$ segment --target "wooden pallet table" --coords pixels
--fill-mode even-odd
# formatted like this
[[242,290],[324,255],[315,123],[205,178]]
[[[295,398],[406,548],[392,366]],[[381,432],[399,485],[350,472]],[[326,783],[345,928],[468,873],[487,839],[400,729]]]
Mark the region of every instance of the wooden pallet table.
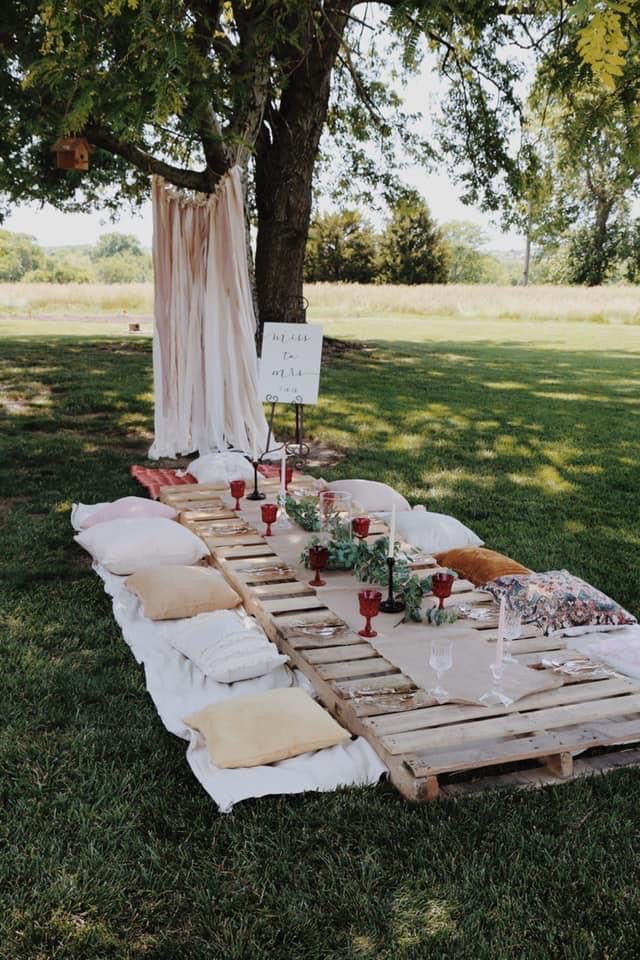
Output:
[[[230,509],[222,498],[227,489],[210,485],[163,487],[159,498],[180,511],[180,520],[204,540],[211,552],[211,560],[242,597],[245,606],[277,646],[311,682],[321,702],[351,733],[365,737],[388,767],[390,779],[404,796],[416,802],[496,786],[533,787],[640,762],[640,682],[604,670],[585,679],[567,676],[564,686],[526,697],[505,708],[438,703],[383,657],[317,596],[274,551],[262,534]],[[551,669],[542,662],[551,659],[557,664],[583,656],[567,648],[566,641],[546,638],[536,629],[526,629],[511,649],[518,660],[533,669]],[[459,621],[460,630],[474,631],[479,642],[496,642],[496,622]],[[262,480],[261,489],[277,493],[278,481]],[[371,537],[381,536],[387,528],[373,524]],[[471,591],[456,594],[460,601],[472,599]],[[304,480],[311,491],[313,480]]]

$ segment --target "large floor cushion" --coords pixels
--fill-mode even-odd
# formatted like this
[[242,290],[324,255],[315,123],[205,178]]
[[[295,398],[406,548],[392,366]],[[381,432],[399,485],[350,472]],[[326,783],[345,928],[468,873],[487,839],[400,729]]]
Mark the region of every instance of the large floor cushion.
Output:
[[469,546],[479,546],[484,543],[474,532],[454,517],[449,515],[428,511],[421,505],[408,512],[400,512],[397,516],[396,530],[399,537],[428,554],[435,554],[442,551]]
[[153,620],[188,618],[210,611],[234,608],[240,604],[241,598],[219,572],[209,567],[168,564],[141,570],[127,578],[124,585],[140,599],[145,616]]
[[531,574],[530,570],[516,561],[502,554],[484,547],[475,546],[458,549],[454,549],[435,554],[436,561],[442,566],[452,569],[461,577],[470,581],[477,586],[482,585],[499,577],[509,574]]
[[505,597],[510,607],[520,611],[524,623],[534,622],[548,633],[588,627],[601,627],[614,628],[637,623],[636,618],[603,592],[564,569],[526,575],[507,575],[496,578],[493,582],[486,584],[486,588],[498,599]]
[[94,560],[115,575],[128,575],[149,567],[167,564],[194,564],[208,555],[209,551],[202,540],[184,526],[172,520],[159,518],[155,519],[118,519],[98,524],[76,535],[74,539],[91,554]]
[[391,511],[394,504],[397,512],[410,510],[410,504],[400,493],[390,486],[382,482],[360,479],[350,479],[330,482],[326,488],[336,492],[349,493],[357,504],[361,507],[364,512],[380,512]]
[[351,735],[301,688],[268,691],[251,697],[238,697],[210,706],[186,719],[187,724],[200,732],[206,741],[209,757],[216,767],[227,768],[251,767],[271,763],[348,741]]

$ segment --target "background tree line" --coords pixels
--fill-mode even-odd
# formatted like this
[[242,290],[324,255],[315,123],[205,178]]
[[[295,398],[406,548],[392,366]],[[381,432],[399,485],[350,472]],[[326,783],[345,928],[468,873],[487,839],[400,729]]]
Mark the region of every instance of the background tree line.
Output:
[[152,279],[152,259],[134,236],[117,233],[104,234],[95,245],[81,245],[44,249],[29,235],[0,230],[0,282],[90,283],[94,282],[113,283],[143,282]]
[[[314,216],[311,223],[305,256],[305,281],[312,282],[390,283],[395,284],[452,283],[519,284],[523,279],[523,261],[514,252],[498,255],[487,252],[487,238],[481,228],[469,221],[452,221],[438,226],[423,198],[415,190],[403,190],[390,205],[388,217],[381,231],[376,232],[368,219],[356,208]],[[627,216],[607,225],[604,238],[597,218],[590,222],[587,216],[573,219],[548,206],[545,211],[540,205],[534,236],[536,248],[528,273],[532,283],[595,284],[606,282],[640,283],[640,220]]]

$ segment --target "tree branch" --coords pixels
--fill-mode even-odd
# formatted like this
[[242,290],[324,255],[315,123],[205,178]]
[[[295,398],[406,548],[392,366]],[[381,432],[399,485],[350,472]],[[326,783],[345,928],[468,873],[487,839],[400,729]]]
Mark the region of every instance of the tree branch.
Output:
[[[134,144],[121,141],[104,127],[88,125],[83,132],[87,139],[94,145],[121,157],[143,172],[150,175],[157,174],[176,186],[200,192],[211,192],[212,187],[211,178],[206,170],[198,171],[177,167],[153,156],[146,150]],[[216,175],[216,181],[220,179],[220,175]]]

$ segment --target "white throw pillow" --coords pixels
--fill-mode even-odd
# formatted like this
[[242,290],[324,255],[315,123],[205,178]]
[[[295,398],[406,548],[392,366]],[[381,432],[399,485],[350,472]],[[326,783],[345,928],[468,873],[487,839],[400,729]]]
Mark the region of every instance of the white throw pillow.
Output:
[[396,527],[397,536],[428,554],[434,554],[457,548],[472,546],[482,546],[483,542],[475,533],[452,516],[428,511],[422,506],[416,506],[412,511],[398,513]]
[[398,512],[411,510],[410,504],[404,497],[390,486],[382,482],[359,479],[331,481],[326,488],[339,492],[351,493],[353,500],[358,502],[364,512],[378,512],[391,511],[394,504]]
[[242,480],[249,481],[253,480],[253,467],[242,454],[233,452],[207,454],[199,457],[190,463],[186,471],[194,476],[199,483],[226,485],[233,480]]
[[202,540],[185,527],[174,521],[160,518],[156,519],[118,519],[98,524],[76,535],[74,539],[91,554],[94,560],[115,575],[127,575],[149,567],[167,564],[192,565],[208,555],[209,551]]
[[177,512],[168,505],[146,498],[134,496],[127,496],[112,502],[101,503],[90,505],[80,503],[72,505],[71,522],[76,530],[86,529],[96,524],[118,519],[162,518],[173,519],[177,516]]
[[216,611],[197,616],[188,620],[178,621],[168,626],[164,637],[172,646],[189,659],[207,676],[219,683],[229,683],[256,678],[268,674],[288,660],[267,637],[252,618],[246,615],[230,611]]

